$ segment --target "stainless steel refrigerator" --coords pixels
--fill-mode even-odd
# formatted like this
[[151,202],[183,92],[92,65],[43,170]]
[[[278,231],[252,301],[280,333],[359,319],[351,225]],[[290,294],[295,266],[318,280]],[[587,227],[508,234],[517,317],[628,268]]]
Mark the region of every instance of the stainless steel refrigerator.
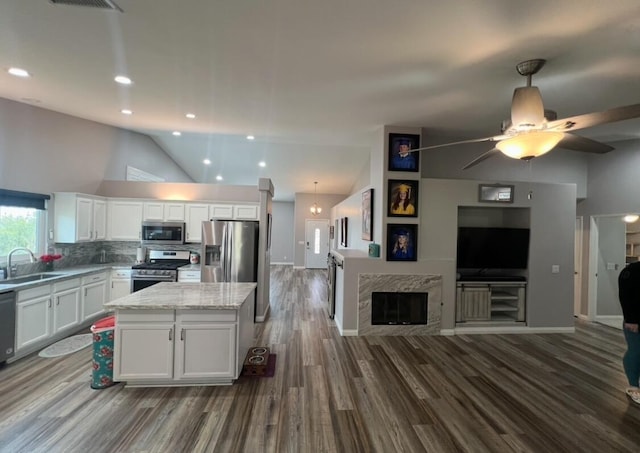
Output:
[[201,282],[257,282],[257,262],[259,223],[254,221],[211,220],[202,222],[201,269]]

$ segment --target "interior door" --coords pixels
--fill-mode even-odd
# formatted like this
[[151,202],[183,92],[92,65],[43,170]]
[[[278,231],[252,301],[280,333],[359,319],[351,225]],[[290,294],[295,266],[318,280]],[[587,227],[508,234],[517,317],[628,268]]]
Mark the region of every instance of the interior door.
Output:
[[621,310],[618,299],[617,288],[617,277],[624,266],[625,256],[625,226],[620,216],[603,216],[597,218],[598,230],[598,241],[597,284],[596,321],[603,323],[612,322],[617,328],[621,323]]
[[575,225],[574,264],[574,315],[578,317],[581,315],[581,297],[582,275],[581,268],[582,270],[582,252],[583,230],[583,217],[577,217]]
[[329,250],[329,220],[325,219],[321,220],[311,220],[306,220],[305,237],[305,268],[327,268],[327,257]]

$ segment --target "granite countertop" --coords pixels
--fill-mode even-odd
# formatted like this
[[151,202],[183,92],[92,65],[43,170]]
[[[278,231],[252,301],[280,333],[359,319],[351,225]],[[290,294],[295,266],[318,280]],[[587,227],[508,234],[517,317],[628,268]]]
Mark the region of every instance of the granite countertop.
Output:
[[[113,269],[131,269],[131,264],[121,263],[107,263],[103,264],[99,264],[85,265],[66,268],[56,269],[42,273],[55,275],[55,277],[42,280],[38,280],[16,284],[12,284],[10,280],[0,280],[0,291],[17,291],[47,284],[55,283],[72,278],[77,278]],[[26,276],[21,274],[18,278]]]
[[230,309],[235,310],[241,307],[247,298],[257,287],[257,283],[188,283],[162,282],[104,304],[105,308],[109,310],[120,309]]

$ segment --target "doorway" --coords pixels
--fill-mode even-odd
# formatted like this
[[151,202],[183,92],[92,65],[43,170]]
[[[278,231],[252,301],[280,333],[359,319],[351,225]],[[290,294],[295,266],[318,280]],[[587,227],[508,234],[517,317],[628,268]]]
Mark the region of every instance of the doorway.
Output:
[[327,268],[327,256],[329,252],[329,220],[325,219],[319,220],[311,220],[307,219],[305,223],[305,268],[312,269],[323,268]]
[[574,266],[574,316],[581,317],[581,302],[582,272],[581,273],[582,266],[582,255],[583,247],[582,249],[583,233],[583,217],[577,217],[575,223]]

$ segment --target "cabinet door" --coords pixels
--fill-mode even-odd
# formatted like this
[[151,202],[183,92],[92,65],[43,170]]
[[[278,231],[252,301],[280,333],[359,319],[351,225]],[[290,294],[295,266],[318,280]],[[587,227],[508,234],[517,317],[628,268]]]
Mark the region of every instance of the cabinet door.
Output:
[[103,280],[97,282],[88,284],[83,286],[82,313],[82,319],[85,320],[93,317],[105,311],[103,305],[106,300],[106,282]]
[[491,319],[491,314],[490,310],[491,302],[491,294],[488,286],[470,287],[465,286],[464,288],[458,288],[458,295],[456,303],[456,321],[487,321]]
[[16,329],[16,350],[19,350],[34,343],[44,340],[50,336],[51,297],[48,295],[19,302],[16,307],[17,312],[16,315],[17,322]]
[[134,241],[140,240],[140,233],[142,217],[142,202],[118,201],[114,200],[109,202],[109,213],[108,217],[109,225],[109,236],[111,240]]
[[185,221],[185,207],[184,203],[167,202],[164,206],[164,220],[169,221]]
[[186,236],[185,240],[188,242],[201,242],[202,228],[202,222],[208,220],[209,220],[209,205],[205,204],[188,204],[186,207]]
[[174,323],[156,323],[150,322],[148,323],[122,323],[116,324],[114,346],[114,380],[118,381],[137,380],[164,380],[173,378],[174,346]]
[[113,279],[112,277],[111,283],[110,300],[114,300],[127,295],[131,293],[131,279]]
[[106,240],[106,202],[103,200],[93,200],[93,221],[92,223],[94,232],[93,237],[94,240]]
[[241,220],[258,220],[258,205],[237,205],[233,207],[234,213],[233,219]]
[[164,203],[160,202],[145,202],[143,209],[143,220],[155,220],[160,221],[164,220]]
[[176,343],[176,379],[227,377],[235,378],[236,360],[236,325],[224,323],[178,323]]
[[210,212],[210,219],[221,219],[228,220],[233,219],[234,214],[232,205],[211,205]]
[[93,237],[92,217],[93,209],[93,200],[79,197],[76,200],[76,241],[90,241]]
[[65,329],[70,328],[79,324],[81,319],[80,314],[80,288],[76,287],[68,290],[55,293],[53,297],[53,334]]

